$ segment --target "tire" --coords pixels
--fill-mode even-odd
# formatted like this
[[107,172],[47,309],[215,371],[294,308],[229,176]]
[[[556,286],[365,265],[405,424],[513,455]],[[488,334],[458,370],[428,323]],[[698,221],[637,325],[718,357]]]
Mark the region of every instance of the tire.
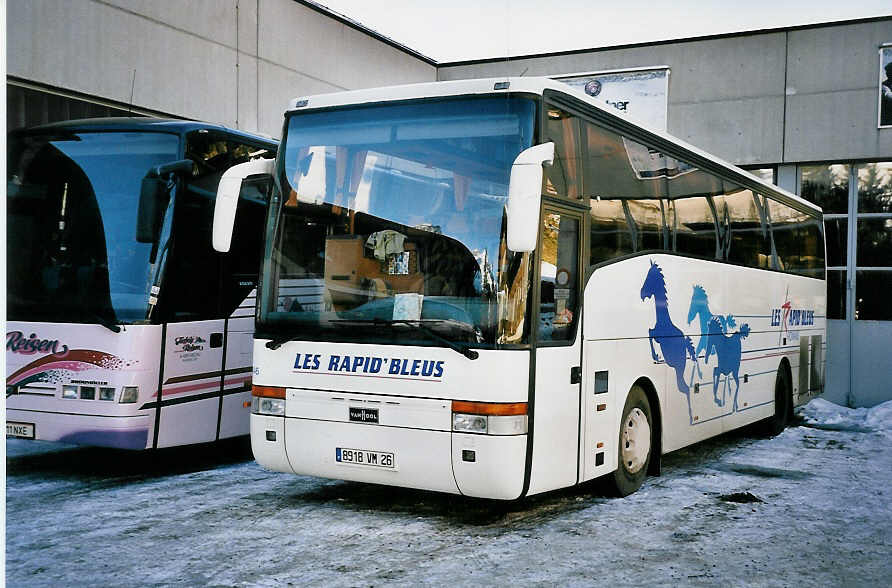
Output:
[[618,465],[612,476],[612,485],[616,495],[622,497],[630,495],[639,489],[646,478],[652,455],[653,444],[653,424],[650,404],[642,388],[636,385],[629,392],[624,408],[619,432],[617,452],[618,456]]
[[792,399],[790,385],[784,365],[778,367],[775,384],[775,408],[774,415],[766,420],[766,431],[768,435],[773,436],[779,435],[786,427],[789,421]]

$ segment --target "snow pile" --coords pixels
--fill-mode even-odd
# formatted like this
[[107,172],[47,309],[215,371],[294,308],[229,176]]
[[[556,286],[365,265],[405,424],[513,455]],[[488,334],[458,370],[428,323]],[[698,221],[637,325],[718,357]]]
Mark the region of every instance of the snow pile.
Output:
[[880,432],[892,438],[892,401],[888,401],[870,408],[859,408],[853,409],[841,406],[819,398],[814,400],[797,410],[798,414],[803,418],[807,426],[822,429],[843,431],[866,432]]

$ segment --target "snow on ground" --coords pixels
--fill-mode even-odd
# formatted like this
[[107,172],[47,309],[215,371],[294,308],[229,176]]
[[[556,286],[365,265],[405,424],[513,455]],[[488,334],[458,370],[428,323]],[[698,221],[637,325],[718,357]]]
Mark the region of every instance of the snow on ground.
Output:
[[806,424],[815,428],[844,431],[874,431],[882,433],[892,438],[892,400],[870,408],[864,408],[852,409],[840,406],[822,399],[815,399],[800,409],[800,413]]
[[624,499],[607,498],[593,484],[506,504],[431,493],[279,474],[259,469],[244,443],[161,452],[157,456],[9,440],[7,447],[7,581],[10,586],[75,585],[172,585],[347,586],[437,584],[693,585],[698,586],[887,585],[892,573],[892,402],[870,409],[849,410],[821,401],[811,401],[796,425],[774,438],[761,438],[751,430],[729,434],[665,456],[663,476],[649,479],[638,493]]

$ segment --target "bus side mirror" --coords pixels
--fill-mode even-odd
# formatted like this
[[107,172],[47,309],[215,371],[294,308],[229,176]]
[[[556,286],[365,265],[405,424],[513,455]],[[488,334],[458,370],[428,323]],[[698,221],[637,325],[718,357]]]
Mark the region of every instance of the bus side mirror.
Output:
[[226,171],[218,184],[213,223],[212,245],[215,250],[222,253],[228,252],[230,248],[237,206],[243,180],[249,176],[258,175],[272,175],[275,167],[275,159],[257,159],[233,166]]
[[136,233],[137,242],[144,243],[155,243],[158,237],[163,213],[167,205],[168,195],[168,182],[167,177],[174,174],[191,172],[195,163],[189,159],[184,159],[151,167],[142,181],[139,200]]
[[508,189],[507,214],[507,246],[509,250],[517,252],[532,252],[536,247],[543,175],[542,165],[551,165],[554,157],[554,142],[548,142],[525,149],[517,157],[512,165]]
[[147,176],[142,179],[138,210],[136,237],[138,243],[153,243],[160,227],[161,209],[161,195],[166,191],[166,182],[160,178]]

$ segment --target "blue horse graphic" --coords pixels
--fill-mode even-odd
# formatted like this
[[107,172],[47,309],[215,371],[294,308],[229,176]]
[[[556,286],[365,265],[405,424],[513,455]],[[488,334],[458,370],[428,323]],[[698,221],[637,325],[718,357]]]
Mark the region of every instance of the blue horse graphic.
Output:
[[[710,355],[715,352],[718,362],[713,371],[713,389],[715,401],[719,406],[724,406],[727,390],[729,386],[729,377],[733,377],[735,382],[732,410],[735,413],[738,409],[737,399],[740,385],[738,373],[741,361],[742,349],[741,340],[749,335],[750,331],[748,324],[743,324],[738,331],[732,334],[726,334],[726,326],[719,317],[713,317],[708,324],[706,351],[705,363],[708,363]],[[717,390],[722,375],[726,375],[721,400],[719,400]],[[732,316],[728,316],[726,321],[728,327],[732,327],[736,324]]]
[[694,285],[692,297],[689,309],[687,323],[690,325],[694,318],[699,316],[700,328],[701,336],[696,349],[699,358],[701,352],[706,350],[708,335],[708,326],[713,317],[717,318],[721,324],[723,332],[727,333],[729,328],[733,328],[735,325],[733,315],[722,316],[712,314],[709,308],[709,303],[707,294],[704,288],[700,285]]
[[[748,336],[750,330],[748,324],[743,324],[737,333],[729,333],[737,325],[733,315],[722,316],[711,314],[707,293],[701,285],[694,285],[688,316],[688,325],[699,315],[701,336],[697,348],[698,357],[701,350],[706,352],[704,363],[708,363],[710,357],[713,353],[717,355],[719,362],[713,373],[713,383],[714,401],[717,406],[723,406],[729,385],[729,374],[734,377],[736,388],[734,394],[734,410],[737,411],[737,390],[739,386],[738,374],[742,353],[740,340]],[[717,391],[721,374],[726,376],[722,397],[719,398]]]
[[708,301],[708,297],[704,288],[700,285],[693,285],[693,292],[688,314],[687,323],[690,324],[698,315],[700,320],[700,331],[701,335],[696,350],[698,356],[706,350],[706,343],[708,338],[705,334],[709,331],[707,329],[709,322],[713,316],[709,308]]
[[693,360],[698,371],[697,356],[691,339],[683,335],[682,331],[672,323],[668,309],[668,301],[665,280],[662,270],[657,264],[652,261],[640,293],[642,302],[650,297],[654,298],[656,317],[656,322],[653,328],[649,329],[649,341],[651,348],[653,360],[657,362],[659,358],[654,347],[654,339],[659,344],[666,364],[675,370],[678,388],[687,398],[690,421],[693,425],[693,419],[689,386],[684,379],[684,371],[688,356]]

